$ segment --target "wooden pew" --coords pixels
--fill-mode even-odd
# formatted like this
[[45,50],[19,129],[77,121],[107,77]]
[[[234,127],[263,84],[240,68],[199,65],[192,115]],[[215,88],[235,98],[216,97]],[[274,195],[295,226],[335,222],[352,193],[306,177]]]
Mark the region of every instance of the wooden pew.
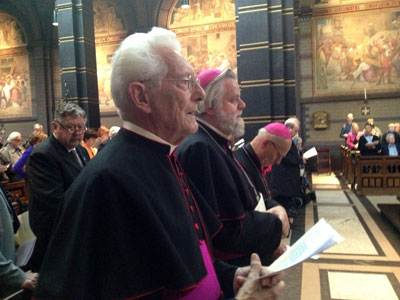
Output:
[[358,152],[355,156],[355,172],[356,192],[359,194],[392,195],[400,195],[400,157],[380,156],[361,156]]
[[5,182],[3,183],[4,189],[8,191],[13,195],[18,196],[18,197],[22,204],[27,205],[28,205],[29,201],[29,197],[25,180],[21,181],[13,182]]
[[351,150],[346,147],[342,145],[341,146],[340,154],[341,156],[341,165],[343,177],[350,183],[352,188],[354,188],[355,182],[355,173],[356,155],[360,152],[356,150]]

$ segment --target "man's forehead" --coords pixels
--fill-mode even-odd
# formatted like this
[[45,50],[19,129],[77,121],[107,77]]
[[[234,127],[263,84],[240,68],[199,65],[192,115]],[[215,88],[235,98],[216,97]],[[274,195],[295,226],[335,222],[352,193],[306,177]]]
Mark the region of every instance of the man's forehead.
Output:
[[169,69],[169,73],[175,77],[179,77],[191,75],[194,76],[195,72],[191,66],[183,56],[177,56],[175,60],[170,62]]
[[77,122],[81,122],[83,121],[84,123],[85,119],[81,116],[76,116],[68,115],[63,118],[63,121],[68,122],[74,123]]

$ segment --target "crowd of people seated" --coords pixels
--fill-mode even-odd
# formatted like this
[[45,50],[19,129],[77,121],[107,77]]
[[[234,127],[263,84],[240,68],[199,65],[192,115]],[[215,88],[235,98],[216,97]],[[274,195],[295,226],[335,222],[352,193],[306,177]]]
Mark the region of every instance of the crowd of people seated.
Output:
[[400,123],[389,123],[385,132],[382,132],[374,123],[374,119],[368,119],[364,126],[363,130],[360,130],[359,125],[355,122],[353,122],[353,114],[349,113],[347,121],[343,126],[339,137],[345,137],[345,144],[348,149],[355,150],[359,150],[361,155],[367,156],[368,155],[377,155],[400,156]]

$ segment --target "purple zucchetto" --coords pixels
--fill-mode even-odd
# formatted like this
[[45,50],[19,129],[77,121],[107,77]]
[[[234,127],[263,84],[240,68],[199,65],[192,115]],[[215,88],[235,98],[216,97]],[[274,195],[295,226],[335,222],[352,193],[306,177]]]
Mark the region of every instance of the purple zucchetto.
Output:
[[281,137],[287,139],[291,139],[291,134],[289,130],[284,124],[276,122],[266,125],[264,128],[266,130],[270,133]]
[[206,89],[207,85],[224,72],[226,72],[216,69],[209,69],[199,73],[198,77],[200,80],[200,84],[203,89]]

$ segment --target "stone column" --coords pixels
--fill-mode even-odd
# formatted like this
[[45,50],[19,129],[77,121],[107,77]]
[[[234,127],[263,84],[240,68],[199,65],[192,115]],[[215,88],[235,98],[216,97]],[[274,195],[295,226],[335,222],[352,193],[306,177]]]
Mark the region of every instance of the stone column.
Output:
[[93,12],[93,5],[92,0],[56,0],[56,6],[58,21],[58,32],[62,94],[64,99],[78,104],[86,111],[88,120],[87,127],[99,127],[100,122],[96,61]]

